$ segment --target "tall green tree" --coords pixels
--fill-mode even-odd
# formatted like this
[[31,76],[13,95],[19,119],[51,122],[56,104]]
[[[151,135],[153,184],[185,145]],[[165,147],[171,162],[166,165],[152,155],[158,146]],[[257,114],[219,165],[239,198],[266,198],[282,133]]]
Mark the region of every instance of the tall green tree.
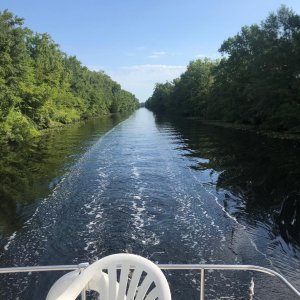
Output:
[[39,134],[38,130],[105,114],[133,110],[138,107],[138,101],[133,94],[123,90],[120,85],[115,82],[103,72],[97,72],[91,71],[80,63],[74,56],[69,56],[62,52],[57,45],[48,34],[42,34],[34,33],[23,25],[23,19],[17,17],[7,10],[0,13],[0,143],[7,143],[11,142],[18,143],[24,142]]
[[[260,25],[244,26],[239,33],[223,42],[220,48],[223,57],[220,61],[198,60],[190,63],[186,72],[174,81],[171,95],[164,96],[156,90],[161,90],[160,85],[157,86],[151,98],[146,102],[146,106],[155,111],[173,113],[189,116],[198,116],[204,119],[213,119],[250,124],[273,130],[287,130],[300,133],[300,16],[283,5],[276,13],[271,13]],[[161,105],[152,105],[159,102]]]

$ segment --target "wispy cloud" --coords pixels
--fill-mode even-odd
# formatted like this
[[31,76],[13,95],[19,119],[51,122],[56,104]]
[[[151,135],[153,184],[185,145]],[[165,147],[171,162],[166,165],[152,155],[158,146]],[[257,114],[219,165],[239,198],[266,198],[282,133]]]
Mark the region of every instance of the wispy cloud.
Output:
[[103,71],[104,69],[104,67],[100,65],[88,65],[87,68],[92,71],[98,71],[96,72],[100,71]]
[[186,70],[186,66],[178,65],[151,64],[150,64],[146,64],[142,65],[135,65],[123,67],[113,70],[107,72],[113,79],[121,84],[123,88],[135,94],[140,101],[144,101],[148,99],[152,94],[154,86],[158,82],[163,82],[170,81],[178,77]]
[[152,70],[150,71],[163,70],[169,70],[167,71],[173,70],[184,69],[187,67],[180,65],[173,65],[155,64],[145,64],[143,65],[139,65],[127,66],[121,67],[121,69],[126,70],[138,70],[147,71]]
[[148,56],[148,58],[152,58],[154,59],[161,58],[161,57],[166,55],[168,53],[164,51],[155,51],[151,53],[152,54]]
[[207,54],[201,53],[196,55],[195,54],[195,58],[200,59],[206,58],[215,59],[221,58],[221,54],[219,53],[211,53]]

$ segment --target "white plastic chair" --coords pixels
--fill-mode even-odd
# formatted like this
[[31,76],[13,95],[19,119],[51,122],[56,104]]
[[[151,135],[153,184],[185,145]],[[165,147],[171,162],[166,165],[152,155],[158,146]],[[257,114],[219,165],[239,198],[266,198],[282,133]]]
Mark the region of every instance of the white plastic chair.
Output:
[[[100,293],[100,300],[172,300],[168,283],[164,275],[158,266],[143,257],[131,254],[114,254],[101,259],[89,266],[79,274],[74,272],[70,272],[62,277],[53,285],[48,294],[47,300],[75,300],[83,290],[91,290]],[[71,278],[65,279],[69,273]]]

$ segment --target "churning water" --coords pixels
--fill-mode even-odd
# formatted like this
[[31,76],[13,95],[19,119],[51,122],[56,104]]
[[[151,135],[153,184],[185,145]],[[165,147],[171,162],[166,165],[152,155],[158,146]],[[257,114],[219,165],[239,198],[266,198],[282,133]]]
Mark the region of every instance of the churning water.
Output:
[[[141,108],[127,119],[96,138],[85,149],[52,184],[49,194],[35,203],[34,211],[10,237],[6,238],[0,260],[2,266],[69,264],[90,262],[112,253],[127,252],[141,255],[159,263],[200,263],[255,264],[271,268],[281,272],[300,289],[299,252],[298,244],[285,241],[274,228],[270,206],[265,207],[249,203],[241,181],[239,170],[247,171],[247,167],[258,162],[240,153],[241,149],[233,146],[231,138],[236,137],[236,143],[243,143],[239,136],[246,135],[225,129],[211,128],[192,121],[181,123],[155,119],[153,113]],[[214,272],[207,273],[206,286],[206,299],[295,299],[282,284],[266,276],[243,272]],[[1,276],[0,299],[44,299],[50,287],[62,273]],[[199,274],[195,272],[172,271],[166,273],[171,286],[173,299],[199,299]],[[229,169],[234,175],[223,184],[220,180]],[[226,159],[231,165],[219,162]],[[236,160],[239,155],[245,160]]]

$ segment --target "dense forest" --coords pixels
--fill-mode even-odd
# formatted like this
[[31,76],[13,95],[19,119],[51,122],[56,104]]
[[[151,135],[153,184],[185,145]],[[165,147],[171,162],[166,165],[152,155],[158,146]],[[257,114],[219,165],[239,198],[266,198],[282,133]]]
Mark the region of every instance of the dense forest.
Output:
[[138,107],[138,102],[134,95],[124,90],[107,75],[102,72],[91,71],[73,56],[69,56],[62,52],[59,47],[48,34],[35,33],[23,26],[23,19],[15,16],[7,10],[0,13],[0,143],[21,143],[29,140],[33,137],[39,135],[42,129],[73,122],[91,117],[112,113],[133,110]]
[[193,61],[188,65],[186,72],[172,82],[161,83],[157,84],[152,96],[146,101],[146,107],[158,113],[167,113],[198,117],[205,120],[219,120],[253,125],[265,129],[300,133],[300,16],[283,5],[276,13],[271,13],[260,25],[244,26],[238,34],[225,40],[219,50],[222,55],[222,59],[216,60],[205,59]]

